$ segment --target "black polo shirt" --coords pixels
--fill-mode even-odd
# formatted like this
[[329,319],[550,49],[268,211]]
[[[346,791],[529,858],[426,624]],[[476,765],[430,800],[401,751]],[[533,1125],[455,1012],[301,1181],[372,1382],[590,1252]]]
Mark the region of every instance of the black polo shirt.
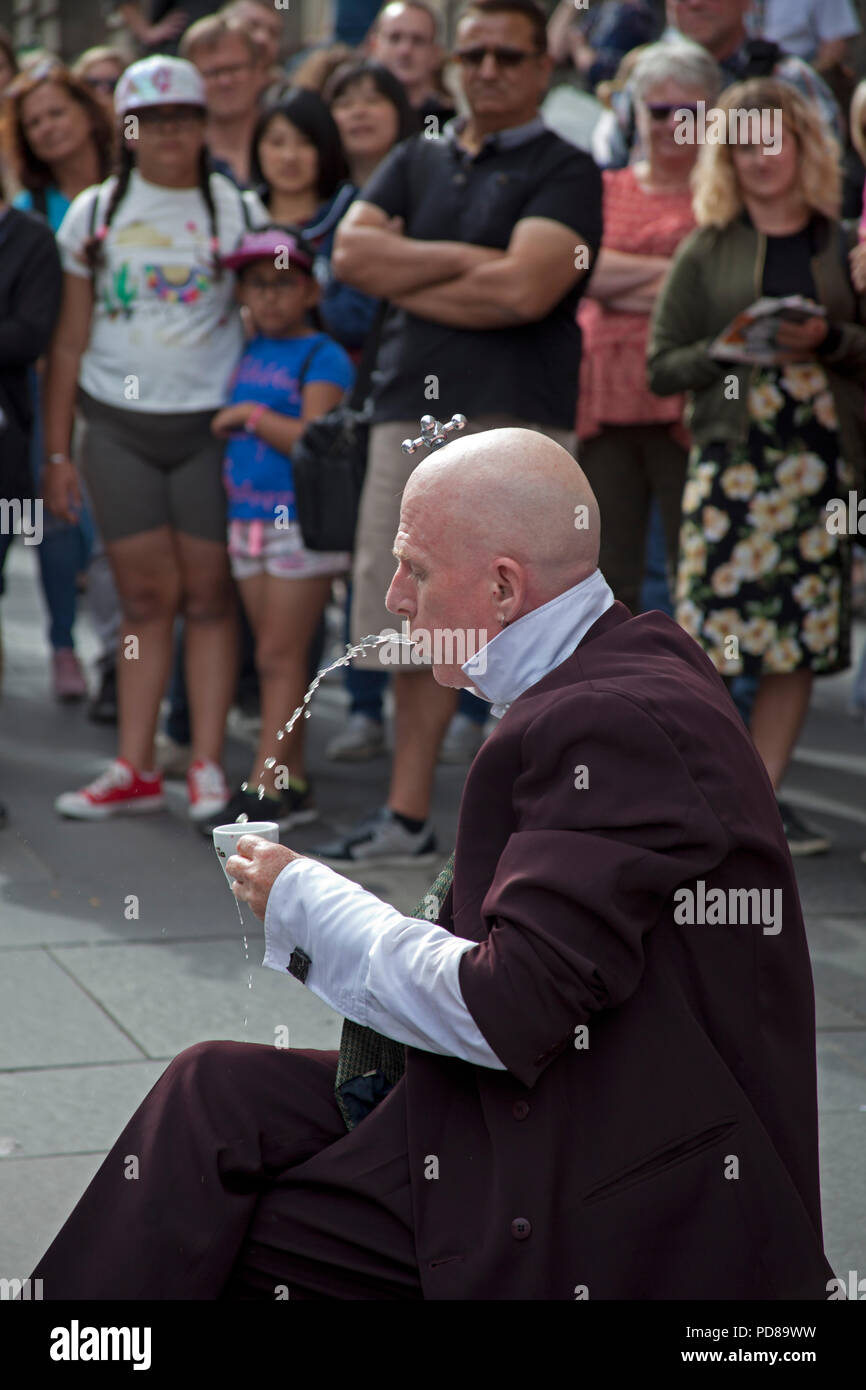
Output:
[[[592,157],[556,136],[539,119],[489,138],[474,157],[456,142],[457,122],[449,123],[438,140],[419,135],[396,146],[361,191],[358,197],[404,219],[406,236],[419,239],[456,240],[505,250],[517,221],[532,216],[544,217],[567,225],[596,255],[602,235],[602,181]],[[414,419],[428,412],[445,419],[458,410],[470,417],[488,413],[507,413],[524,420],[570,429],[574,426],[581,335],[575,319],[576,306],[588,280],[586,276],[542,320],[495,329],[464,329],[439,324],[393,307],[386,316],[374,379],[374,420]]]

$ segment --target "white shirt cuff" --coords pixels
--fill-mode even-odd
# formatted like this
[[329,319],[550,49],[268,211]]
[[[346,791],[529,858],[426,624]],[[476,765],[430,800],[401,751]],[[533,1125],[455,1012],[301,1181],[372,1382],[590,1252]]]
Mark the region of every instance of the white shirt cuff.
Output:
[[264,966],[286,973],[293,949],[303,950],[311,961],[305,983],[309,989],[333,1009],[355,1022],[411,1046],[497,1070],[507,1069],[485,1040],[462,999],[458,976],[460,957],[477,943],[456,936],[434,923],[406,917],[367,890],[317,861],[301,858],[286,865],[272,887],[266,910]]

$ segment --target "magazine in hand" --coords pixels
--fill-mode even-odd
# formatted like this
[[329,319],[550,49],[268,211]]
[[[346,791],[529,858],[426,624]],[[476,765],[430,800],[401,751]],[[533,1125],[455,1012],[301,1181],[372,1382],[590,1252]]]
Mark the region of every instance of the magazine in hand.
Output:
[[793,295],[782,298],[762,298],[739,313],[714,341],[709,348],[710,355],[718,359],[736,361],[758,365],[773,365],[786,350],[777,348],[777,334],[782,323],[804,323],[810,319],[827,317],[824,307],[800,295]]

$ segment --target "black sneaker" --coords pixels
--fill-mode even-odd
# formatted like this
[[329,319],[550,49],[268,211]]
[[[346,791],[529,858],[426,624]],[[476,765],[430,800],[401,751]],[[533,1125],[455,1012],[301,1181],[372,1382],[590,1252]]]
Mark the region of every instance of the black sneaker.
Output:
[[218,826],[232,824],[238,821],[241,816],[245,816],[250,822],[271,821],[278,821],[279,802],[272,798],[259,799],[256,792],[244,791],[239,788],[220,811],[195,823],[205,837],[210,837],[214,828]]
[[88,709],[88,717],[92,722],[116,725],[118,718],[117,685],[116,680],[116,668],[112,664],[103,674],[99,690],[90,703]]
[[791,805],[778,799],[777,802],[790,852],[792,856],[808,856],[827,852],[831,846],[830,839],[804,822]]
[[335,864],[372,864],[395,865],[426,864],[436,862],[438,855],[435,835],[429,821],[417,832],[409,832],[394,816],[389,807],[382,807],[376,814],[336,841],[316,847],[310,852],[327,862]]
[[316,820],[319,814],[313,803],[311,783],[307,782],[303,789],[295,785],[291,785],[280,792],[280,802],[267,801],[270,818],[276,820],[281,830],[286,830]]

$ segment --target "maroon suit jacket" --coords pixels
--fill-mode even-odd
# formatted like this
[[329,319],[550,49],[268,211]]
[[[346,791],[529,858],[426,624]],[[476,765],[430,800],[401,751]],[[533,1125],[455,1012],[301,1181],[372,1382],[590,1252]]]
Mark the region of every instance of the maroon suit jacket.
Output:
[[[811,971],[795,876],[769,779],[723,683],[696,642],[658,611],[635,618],[618,602],[594,624],[572,655],[515,701],[471,764],[460,807],[453,886],[439,920],[457,935],[479,943],[460,960],[460,986],[471,1015],[508,1070],[502,1073],[408,1047],[404,1083],[418,1261],[424,1294],[429,1299],[824,1299],[832,1271],[823,1254],[819,1197],[814,1001]],[[760,925],[679,925],[673,893],[700,880],[710,889],[781,888],[784,917],[777,935]],[[579,766],[588,771],[588,787],[577,789]]]

